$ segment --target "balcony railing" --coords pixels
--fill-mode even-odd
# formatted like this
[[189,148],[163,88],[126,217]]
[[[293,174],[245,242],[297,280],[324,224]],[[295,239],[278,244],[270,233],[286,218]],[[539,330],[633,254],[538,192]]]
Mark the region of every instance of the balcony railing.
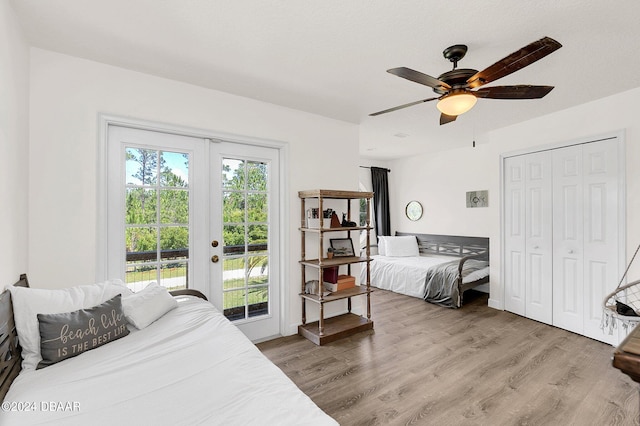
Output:
[[[126,252],[126,262],[152,262],[172,260],[182,263],[186,266],[185,271],[185,287],[188,288],[188,276],[189,278],[188,268],[189,262],[187,262],[189,255],[189,249],[171,249],[160,251],[158,260],[158,251],[152,251]],[[223,254],[232,256],[247,253],[263,253],[267,251],[268,243],[257,243],[259,244],[239,245],[231,245],[223,247]],[[263,315],[268,313],[268,302],[262,302],[249,305],[248,310],[249,317]],[[245,306],[239,306],[225,309],[223,314],[231,320],[240,319],[245,317]],[[127,265],[136,267],[143,266],[145,263],[134,263]],[[168,266],[172,263],[164,263]]]

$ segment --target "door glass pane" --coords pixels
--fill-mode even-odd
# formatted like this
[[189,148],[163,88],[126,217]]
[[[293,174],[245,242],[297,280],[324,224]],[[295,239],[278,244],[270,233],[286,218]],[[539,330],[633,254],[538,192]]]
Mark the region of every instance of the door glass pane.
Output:
[[249,277],[248,281],[249,286],[251,286],[268,283],[268,256],[264,255],[265,256],[248,256],[248,265]]
[[158,151],[138,148],[126,148],[126,181],[127,185],[134,185],[138,186],[143,185],[155,185],[157,181],[158,165]]
[[268,207],[266,202],[267,198],[267,195],[263,193],[253,193],[248,195],[247,200],[247,208],[249,215],[248,220],[251,222],[266,222],[267,218]]
[[188,288],[190,226],[189,197],[189,155],[185,153],[127,147],[126,152],[125,232],[126,250],[126,283],[135,291],[140,290],[153,280],[170,289]]
[[246,238],[244,225],[224,225],[223,234],[224,242],[225,242],[223,250],[224,254],[241,254],[245,252],[245,238]]
[[245,288],[245,266],[244,268],[245,261],[245,257],[236,257],[234,258],[227,258],[223,259],[223,289],[226,290],[241,288]]
[[249,251],[266,251],[267,247],[267,239],[268,225],[248,225],[248,236]]
[[268,306],[268,296],[269,286],[261,286],[259,287],[255,287],[248,290],[248,316],[251,317],[268,314],[269,313]]
[[129,288],[134,291],[138,291],[144,289],[150,282],[158,280],[158,270],[156,262],[132,261],[128,261],[126,271],[126,283]]
[[188,224],[189,218],[189,190],[181,190],[169,189],[160,191],[160,221],[164,224]]
[[268,164],[224,157],[222,162],[223,212],[223,236],[224,240],[223,255],[224,278],[223,295],[225,314],[230,320],[239,320],[269,314],[269,296],[270,288],[268,240],[269,229],[268,222]]
[[161,154],[160,177],[161,175],[161,186],[166,187],[177,187],[184,188],[188,187],[189,177],[189,159],[188,154],[184,153],[163,151]]
[[225,291],[223,297],[224,310],[223,311],[225,316],[232,321],[246,318],[245,308],[246,302],[244,288],[239,290]]
[[126,224],[151,224],[155,223],[156,213],[156,191],[153,189],[147,189],[139,187],[131,187],[126,189]]
[[232,223],[243,223],[245,218],[245,195],[243,192],[233,191],[235,192],[227,191],[223,191],[223,221],[225,224]]
[[267,175],[268,167],[266,163],[252,162],[248,162],[247,166],[248,170],[247,174],[248,176],[248,184],[247,186],[249,190],[266,191],[267,187],[268,177]]
[[245,181],[245,163],[243,160],[227,158],[223,159],[222,172],[222,184],[223,188],[243,189]]

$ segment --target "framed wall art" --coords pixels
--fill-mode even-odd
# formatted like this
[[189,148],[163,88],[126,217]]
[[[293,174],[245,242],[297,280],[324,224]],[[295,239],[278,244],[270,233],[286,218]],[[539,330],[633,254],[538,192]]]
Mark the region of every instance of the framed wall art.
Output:
[[333,253],[334,257],[348,257],[355,256],[355,253],[352,241],[350,238],[336,238],[330,239],[330,243],[332,250],[333,248]]

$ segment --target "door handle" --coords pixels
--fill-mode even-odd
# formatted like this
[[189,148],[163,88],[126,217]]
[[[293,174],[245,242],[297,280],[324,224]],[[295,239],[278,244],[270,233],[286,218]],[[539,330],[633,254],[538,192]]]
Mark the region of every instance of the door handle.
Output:
[[211,261],[214,263],[217,263],[219,261],[219,257],[218,255],[214,255],[211,257]]
[[574,250],[573,249],[569,249],[568,252],[569,254],[573,254],[574,252]]
[[219,244],[220,243],[216,240],[214,240],[211,242],[211,246],[213,247],[217,247]]

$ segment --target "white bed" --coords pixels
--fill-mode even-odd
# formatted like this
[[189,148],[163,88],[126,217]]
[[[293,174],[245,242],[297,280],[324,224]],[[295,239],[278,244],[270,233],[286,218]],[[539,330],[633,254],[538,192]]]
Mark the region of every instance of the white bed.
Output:
[[[451,257],[443,256],[435,256],[423,255],[415,257],[394,257],[375,255],[370,257],[372,257],[370,281],[372,286],[383,289],[414,297],[423,298],[426,291],[427,271],[432,267],[453,261]],[[463,277],[462,284],[468,284],[489,276],[489,265]],[[366,270],[364,268],[361,272],[360,282],[366,279]]]
[[[465,290],[487,282],[489,277],[488,250],[488,239],[473,237],[464,237],[418,234],[399,234],[394,237],[379,237],[378,247],[382,254],[371,256],[370,271],[370,284],[375,287],[422,299],[450,307],[460,307],[462,303],[462,295]],[[360,283],[366,282],[366,268],[362,268],[360,275]]]
[[[433,256],[425,255],[414,257],[394,257],[374,255],[371,270],[371,285],[375,287],[403,294],[414,297],[423,298],[425,294],[427,273],[428,269],[434,266],[441,265],[452,261],[452,257],[440,256]],[[463,277],[463,283],[469,283],[485,277],[489,275],[489,266]],[[362,280],[366,279],[364,267],[360,279]]]
[[314,404],[286,375],[273,364],[234,326],[207,301],[189,296],[179,296],[178,306],[144,329],[138,330],[130,326],[131,333],[125,337],[42,369],[22,371],[10,386],[0,412],[0,424],[7,426],[44,424],[61,425],[198,425],[337,425],[335,421]]

